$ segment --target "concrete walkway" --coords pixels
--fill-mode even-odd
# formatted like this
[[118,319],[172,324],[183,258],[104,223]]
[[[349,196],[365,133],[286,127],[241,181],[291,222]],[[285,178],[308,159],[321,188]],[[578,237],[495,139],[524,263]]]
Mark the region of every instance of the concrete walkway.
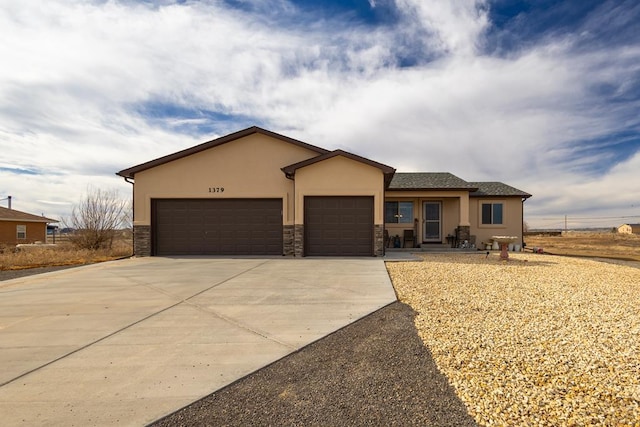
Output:
[[382,259],[284,259],[138,258],[94,265],[0,282],[0,411],[3,425],[87,426],[92,425],[144,425],[178,409],[396,300],[393,289]]

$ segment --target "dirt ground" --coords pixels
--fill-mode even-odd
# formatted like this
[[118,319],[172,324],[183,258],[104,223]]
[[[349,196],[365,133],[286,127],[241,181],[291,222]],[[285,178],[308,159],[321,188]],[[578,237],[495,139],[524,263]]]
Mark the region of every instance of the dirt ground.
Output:
[[640,262],[640,236],[623,234],[608,232],[592,232],[568,231],[560,236],[538,235],[526,236],[525,239],[527,251],[536,248],[541,248],[544,252],[556,255],[563,255],[600,258],[608,258],[631,261],[636,261]]

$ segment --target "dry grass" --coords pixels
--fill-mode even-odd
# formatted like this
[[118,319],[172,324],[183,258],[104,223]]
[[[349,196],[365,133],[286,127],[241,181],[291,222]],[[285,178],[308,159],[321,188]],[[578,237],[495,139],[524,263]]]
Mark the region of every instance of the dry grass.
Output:
[[132,255],[132,244],[130,240],[117,240],[114,244],[111,250],[96,250],[76,249],[71,244],[67,243],[51,246],[37,245],[16,251],[11,248],[0,248],[0,270],[17,270],[41,267],[54,266],[77,265],[87,264],[112,260]]
[[525,239],[528,250],[534,247],[543,248],[544,252],[561,255],[623,259],[627,260],[640,261],[640,236],[607,232],[586,232],[570,231],[560,236],[527,236]]

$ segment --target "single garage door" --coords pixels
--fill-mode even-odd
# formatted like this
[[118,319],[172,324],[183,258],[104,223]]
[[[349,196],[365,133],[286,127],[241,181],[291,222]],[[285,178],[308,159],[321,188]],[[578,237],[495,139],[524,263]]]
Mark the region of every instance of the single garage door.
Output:
[[304,202],[305,255],[310,256],[373,256],[374,214],[374,197],[355,197],[333,196],[331,197],[305,197]]
[[283,255],[282,199],[156,199],[152,201],[153,247],[155,255]]

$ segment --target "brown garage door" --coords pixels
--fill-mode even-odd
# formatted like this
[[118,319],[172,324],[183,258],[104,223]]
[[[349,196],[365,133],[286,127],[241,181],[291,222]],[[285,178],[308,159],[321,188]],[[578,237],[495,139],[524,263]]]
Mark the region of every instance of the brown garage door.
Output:
[[157,199],[152,201],[153,247],[153,255],[282,255],[283,251],[282,199],[276,199]]
[[304,209],[305,225],[305,255],[310,256],[373,256],[374,197],[350,197],[336,196],[334,197],[305,197]]

